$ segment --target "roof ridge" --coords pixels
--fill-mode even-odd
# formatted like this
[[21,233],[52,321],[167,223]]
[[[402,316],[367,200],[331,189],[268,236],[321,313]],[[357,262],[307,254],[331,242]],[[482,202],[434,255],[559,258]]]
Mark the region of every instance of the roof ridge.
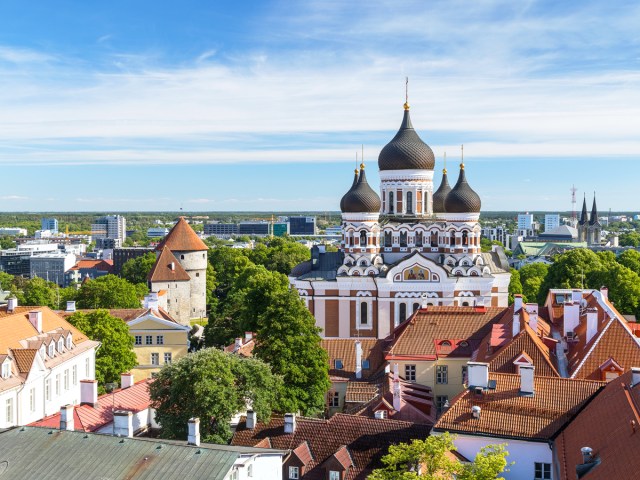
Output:
[[593,352],[595,348],[603,337],[605,333],[609,328],[613,322],[616,317],[613,317],[602,330],[599,335],[596,336],[595,340],[592,345],[582,359],[573,373],[569,378],[574,379],[586,361],[590,356]]

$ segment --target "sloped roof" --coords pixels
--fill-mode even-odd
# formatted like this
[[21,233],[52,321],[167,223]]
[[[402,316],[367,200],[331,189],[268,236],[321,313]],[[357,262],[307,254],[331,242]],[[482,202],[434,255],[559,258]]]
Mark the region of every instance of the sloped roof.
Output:
[[162,251],[166,246],[172,251],[208,251],[207,245],[200,239],[196,233],[188,223],[184,217],[180,217],[177,222],[156,248],[156,251]]
[[[161,319],[176,323],[179,323],[169,315],[170,314],[161,308],[156,309],[146,308],[133,308],[131,309],[108,309],[109,314],[112,316],[120,319],[127,323],[148,314]],[[75,312],[64,311],[60,311],[59,314],[64,317],[67,318],[75,313]],[[77,309],[76,312],[90,313],[95,312],[97,309]]]
[[483,338],[490,332],[493,324],[499,321],[508,309],[504,307],[464,307],[430,306],[425,309],[421,309],[408,320],[396,328],[392,334],[392,345],[387,354],[387,359],[397,356],[425,357],[427,359],[433,359],[446,353],[437,347],[446,339],[452,343],[450,351],[446,352],[447,356],[470,356],[480,343]]
[[149,282],[189,281],[190,277],[168,247],[165,246],[158,257],[148,276]]
[[[520,395],[520,375],[513,374],[489,373],[489,379],[496,382],[496,389],[486,389],[480,396],[470,389],[463,392],[437,422],[433,429],[480,436],[490,436],[538,441],[546,441],[552,438],[560,428],[573,418],[580,409],[606,383],[596,381],[571,379],[552,377],[534,376],[534,396]],[[480,418],[473,418],[472,413],[472,406],[481,406]]]
[[34,359],[39,350],[33,349],[16,349],[12,351],[13,357],[19,372],[22,373],[28,373],[31,369]]
[[[356,341],[360,341],[362,349],[362,360],[369,360],[369,369],[362,369],[362,378],[365,379],[377,372],[384,363],[384,354],[383,349],[385,344],[384,340],[371,338],[351,339],[324,338],[321,342],[321,347],[326,350],[329,358],[329,374],[334,377],[355,378],[356,356]],[[342,369],[335,369],[335,360],[340,359],[343,365]]]
[[591,471],[583,476],[582,480],[636,478],[640,469],[640,395],[640,384],[632,385],[632,372],[627,373],[611,381],[578,415],[557,438],[554,445],[559,463],[561,480],[572,480],[576,478],[576,466],[583,462],[580,450],[583,446],[592,448],[594,457],[600,461]]
[[387,419],[375,419],[353,415],[337,414],[326,420],[301,417],[296,418],[296,428],[293,434],[284,433],[284,420],[282,416],[273,416],[268,424],[258,423],[253,430],[247,430],[244,416],[240,421],[231,442],[232,445],[254,446],[268,438],[275,449],[294,449],[304,442],[308,442],[313,459],[308,465],[302,478],[312,480],[325,480],[326,475],[323,463],[346,446],[351,454],[353,465],[348,471],[345,480],[364,479],[373,469],[381,467],[380,457],[387,452],[389,445],[404,442],[409,442],[413,439],[425,439],[429,433],[429,426]]
[[110,272],[114,269],[113,260],[107,260],[99,259],[101,260],[89,259],[81,259],[71,270],[89,269],[93,269]]
[[[74,407],[74,426],[75,430],[87,432],[94,432],[105,426],[113,421],[113,410],[129,410],[135,412],[139,412],[150,407],[151,401],[148,388],[151,381],[147,379],[136,383],[128,388],[115,390],[111,393],[99,396],[98,399],[98,405],[94,407],[90,405],[82,405]],[[60,428],[60,413],[56,413],[31,424],[29,426],[56,428]]]

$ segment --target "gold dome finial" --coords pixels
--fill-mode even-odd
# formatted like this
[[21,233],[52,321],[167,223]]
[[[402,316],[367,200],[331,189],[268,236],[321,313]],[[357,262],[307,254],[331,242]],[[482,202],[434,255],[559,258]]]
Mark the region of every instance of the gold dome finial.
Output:
[[461,148],[461,160],[460,169],[463,170],[464,170],[465,167],[464,162],[464,146],[462,143]]
[[405,97],[404,110],[409,110],[410,108],[410,106],[408,102],[408,77],[405,77]]
[[360,164],[360,169],[363,170],[365,169],[365,164],[363,163]]
[[446,163],[446,150],[444,153],[444,163],[443,174],[447,174]]

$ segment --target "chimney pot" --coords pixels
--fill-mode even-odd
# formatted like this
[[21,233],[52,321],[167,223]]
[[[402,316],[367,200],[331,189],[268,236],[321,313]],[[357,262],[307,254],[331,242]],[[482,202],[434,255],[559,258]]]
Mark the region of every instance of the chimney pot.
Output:
[[133,374],[132,374],[128,372],[121,374],[121,385],[120,385],[122,389],[128,388],[134,385],[134,378]]
[[603,285],[600,289],[601,294],[604,299],[608,299],[608,287],[604,286]]
[[64,430],[73,431],[74,429],[74,405],[68,404],[61,407],[60,416],[60,430]]
[[514,297],[514,313],[518,312],[522,309],[523,303],[523,299],[521,294],[515,294]]
[[356,379],[361,379],[362,377],[362,346],[360,341],[356,341],[355,344],[355,355],[356,359],[355,372]]
[[13,296],[8,299],[7,308],[7,312],[9,313],[13,313],[18,306],[18,299]]
[[237,337],[235,340],[235,347],[234,351],[235,351],[242,347],[243,343],[243,339],[241,337]]
[[489,367],[488,363],[476,362],[468,362],[468,371],[467,369],[468,374],[469,386],[472,387],[480,387],[484,389],[488,388],[488,377]]
[[581,301],[583,297],[582,296],[582,290],[578,289],[573,289],[572,292],[571,296],[571,300],[575,303],[580,304]]
[[286,413],[284,417],[284,432],[287,433],[294,433],[296,428],[296,415],[293,413]]
[[255,411],[251,410],[249,410],[248,412],[247,410],[246,423],[246,428],[249,429],[253,430],[255,428],[257,421],[257,416]]
[[200,429],[199,431],[200,418],[194,417],[189,419],[188,424],[188,445],[200,446]]
[[245,332],[245,342],[252,340],[253,336],[253,332],[248,331],[250,332]]
[[593,452],[592,448],[588,447],[583,447],[581,448],[581,452],[583,459],[583,464],[587,464],[592,462],[593,458]]
[[513,317],[512,330],[512,336],[513,338],[517,336],[519,334],[521,326],[520,318],[520,314],[518,313],[514,313]]
[[121,437],[133,437],[133,412],[126,410],[115,410],[113,413],[114,431],[114,435]]

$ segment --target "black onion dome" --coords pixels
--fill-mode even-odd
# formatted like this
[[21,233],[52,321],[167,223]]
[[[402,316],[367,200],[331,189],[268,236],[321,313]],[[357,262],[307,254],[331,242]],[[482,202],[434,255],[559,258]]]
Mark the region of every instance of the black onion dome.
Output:
[[475,213],[480,212],[481,206],[481,201],[478,195],[469,185],[466,179],[464,165],[461,165],[459,177],[457,182],[446,198],[444,204],[446,213]]
[[448,182],[447,173],[446,168],[443,171],[442,181],[439,187],[433,195],[433,213],[445,213],[445,200],[447,196],[451,190],[451,188]]
[[356,187],[358,180],[358,172],[357,168],[356,168],[353,182],[350,188],[347,192],[342,198],[340,202],[340,207],[341,211],[344,211],[344,205],[345,199],[350,192]]
[[435,163],[434,153],[428,145],[422,141],[413,127],[408,108],[405,108],[403,120],[400,129],[394,137],[382,150],[379,155],[378,164],[380,170],[391,170],[420,169],[433,170]]
[[381,203],[379,196],[368,184],[363,166],[361,168],[357,184],[343,197],[341,204],[342,213],[375,213],[380,211]]

